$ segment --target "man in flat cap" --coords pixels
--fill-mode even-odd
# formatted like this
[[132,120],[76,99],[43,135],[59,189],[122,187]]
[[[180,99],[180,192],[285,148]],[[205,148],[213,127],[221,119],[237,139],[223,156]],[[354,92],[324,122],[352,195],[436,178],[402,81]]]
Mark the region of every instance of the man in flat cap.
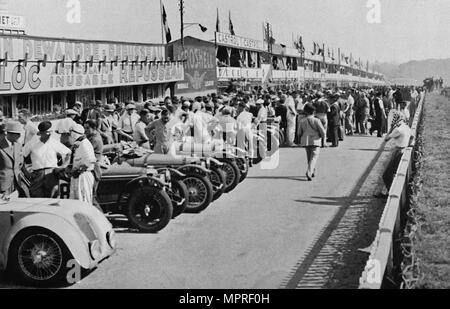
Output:
[[4,133],[0,138],[0,196],[5,195],[9,196],[16,191],[20,191],[21,183],[21,171],[23,164],[23,157],[21,153],[22,147],[19,141],[24,132],[23,131],[23,125],[18,122],[7,122],[4,128]]
[[135,127],[140,118],[140,117],[136,112],[136,107],[133,103],[129,103],[126,107],[127,113],[122,116],[119,121],[117,131],[119,135],[121,140],[128,141],[133,141],[133,136],[135,131]]
[[117,139],[117,132],[116,134],[118,124],[113,114],[114,114],[115,110],[114,105],[109,104],[104,107],[102,118],[100,119],[99,130],[104,145],[114,144]]
[[37,137],[33,139],[24,146],[23,151],[23,155],[25,158],[29,156],[31,158],[32,168],[30,194],[32,198],[53,198],[59,196],[59,184],[58,179],[55,174],[55,171],[58,167],[58,155],[63,159],[63,165],[67,164],[71,153],[70,149],[54,138],[51,137],[52,133],[52,123],[48,121],[44,121],[39,124]]

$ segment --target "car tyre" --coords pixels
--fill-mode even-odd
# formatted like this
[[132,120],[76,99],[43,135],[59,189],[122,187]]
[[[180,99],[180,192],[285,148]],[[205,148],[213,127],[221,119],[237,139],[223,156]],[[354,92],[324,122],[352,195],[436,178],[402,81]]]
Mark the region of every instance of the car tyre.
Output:
[[146,233],[157,233],[166,227],[172,218],[173,214],[173,207],[172,202],[168,194],[162,189],[150,187],[143,187],[137,189],[132,192],[129,200],[126,215],[132,227]]
[[237,187],[240,182],[241,174],[239,168],[237,164],[234,160],[225,160],[220,162],[224,164],[220,168],[225,171],[226,175],[226,184],[225,193],[228,193],[232,191]]
[[[210,167],[211,173],[209,178],[213,186],[213,193],[214,191],[213,201],[215,201],[219,199],[225,192],[226,186],[226,172],[224,171],[219,167]],[[218,186],[219,187],[221,188],[217,190]]]
[[210,181],[207,176],[202,176],[196,173],[192,173],[187,175],[183,180],[183,181],[187,187],[189,194],[189,199],[187,207],[185,212],[190,213],[199,213],[205,210],[211,203],[213,199],[214,192],[213,191],[213,187]]
[[171,191],[172,191],[169,195],[169,197],[173,198],[172,194],[175,195],[177,200],[184,199],[184,203],[180,206],[176,203],[178,202],[172,199],[173,209],[173,219],[177,218],[179,216],[183,213],[184,213],[188,204],[189,197],[189,193],[187,188],[183,181],[181,180],[172,180],[172,187]]
[[67,277],[67,264],[73,257],[64,242],[55,233],[43,228],[35,228],[25,230],[17,235],[12,242],[10,247],[9,254],[8,271],[13,277],[17,281],[27,286],[40,287],[54,287],[68,285]]

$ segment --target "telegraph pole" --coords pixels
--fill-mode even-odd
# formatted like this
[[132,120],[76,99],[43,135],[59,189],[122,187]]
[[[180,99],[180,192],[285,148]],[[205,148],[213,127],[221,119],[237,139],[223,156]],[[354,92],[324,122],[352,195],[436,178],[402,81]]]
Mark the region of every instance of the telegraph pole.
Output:
[[180,13],[181,31],[181,41],[183,51],[184,49],[184,0],[180,0],[179,5],[180,9]]

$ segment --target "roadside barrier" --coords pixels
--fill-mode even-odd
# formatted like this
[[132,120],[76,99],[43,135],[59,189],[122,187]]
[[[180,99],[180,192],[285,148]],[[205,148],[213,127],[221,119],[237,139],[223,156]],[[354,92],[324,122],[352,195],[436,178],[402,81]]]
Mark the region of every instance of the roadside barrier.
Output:
[[[360,289],[380,289],[389,282],[393,283],[401,281],[401,275],[400,266],[402,259],[402,251],[401,242],[403,231],[403,227],[407,219],[407,188],[412,174],[415,143],[406,149],[398,168],[396,176],[393,182],[385,208],[379,224],[379,228],[372,246],[368,261],[360,279]],[[419,103],[412,126],[411,135],[416,140],[418,128],[422,117],[425,95]]]

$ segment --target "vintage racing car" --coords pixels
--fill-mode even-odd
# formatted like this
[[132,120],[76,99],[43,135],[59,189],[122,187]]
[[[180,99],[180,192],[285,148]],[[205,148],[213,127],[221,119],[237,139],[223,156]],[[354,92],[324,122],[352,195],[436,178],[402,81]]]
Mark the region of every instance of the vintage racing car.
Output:
[[116,248],[116,236],[110,223],[102,213],[91,205],[72,200],[50,199],[8,198],[1,197],[0,202],[0,269],[6,269],[12,276],[23,284],[41,287],[46,286],[72,284],[77,282],[70,281],[69,271],[77,267],[81,270],[90,270],[96,267],[99,263],[113,254]]
[[104,147],[104,154],[111,160],[112,164],[126,164],[126,167],[145,168],[150,167],[159,171],[163,171],[166,169],[176,170],[185,175],[182,179],[187,188],[189,195],[186,212],[197,213],[203,211],[210,205],[213,200],[218,198],[224,192],[225,186],[225,173],[220,169],[221,163],[213,159],[203,160],[196,157],[178,156],[154,154],[153,152],[127,143],[108,145]]

